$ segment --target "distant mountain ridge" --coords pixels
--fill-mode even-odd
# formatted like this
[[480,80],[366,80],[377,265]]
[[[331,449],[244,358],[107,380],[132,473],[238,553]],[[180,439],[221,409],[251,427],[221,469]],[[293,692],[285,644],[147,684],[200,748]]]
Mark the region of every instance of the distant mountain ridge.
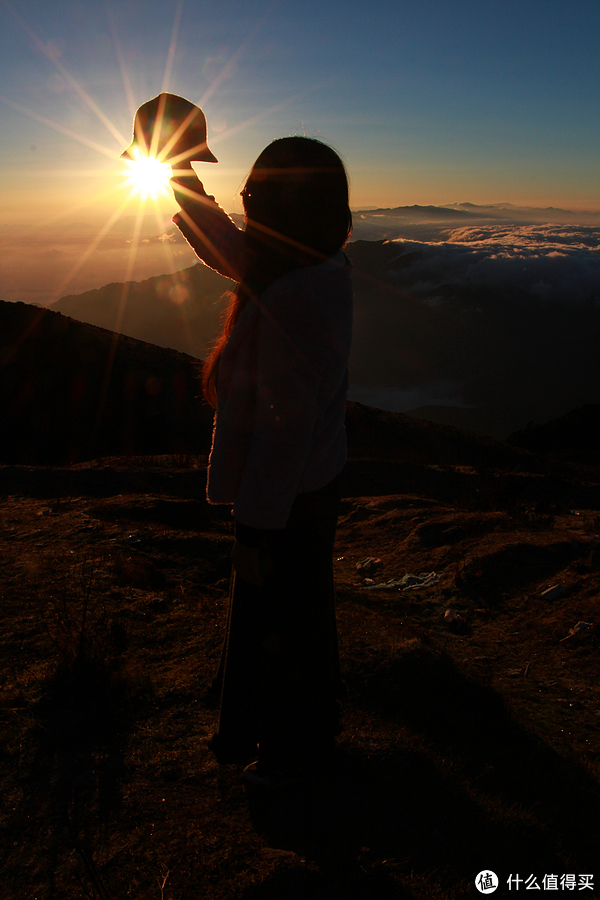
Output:
[[426,222],[430,223],[450,221],[451,219],[478,222],[506,221],[512,224],[544,224],[553,223],[591,225],[600,225],[600,210],[589,211],[576,211],[552,207],[522,207],[509,203],[500,203],[480,205],[469,202],[463,202],[439,205],[416,205],[391,208],[362,208],[356,211],[357,216],[368,218],[386,217],[405,220],[412,223]]
[[406,218],[411,220],[422,219],[429,221],[435,221],[453,219],[468,220],[475,217],[469,212],[464,210],[447,208],[447,207],[413,205],[393,208],[361,209],[359,215],[366,216],[385,216],[397,218]]

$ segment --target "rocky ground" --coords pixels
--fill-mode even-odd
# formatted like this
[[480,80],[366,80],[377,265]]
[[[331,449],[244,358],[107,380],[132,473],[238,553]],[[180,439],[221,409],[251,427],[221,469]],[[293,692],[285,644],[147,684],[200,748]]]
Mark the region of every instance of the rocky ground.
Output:
[[[208,690],[219,656],[226,618],[232,525],[227,510],[209,510],[204,503],[204,470],[157,458],[63,469],[0,468],[0,642],[0,743],[2,897],[24,898],[246,898],[457,898],[477,896],[473,879],[488,865],[502,880],[498,894],[508,893],[508,875],[571,877],[576,891],[590,873],[594,887],[579,896],[600,896],[600,616],[600,514],[583,487],[527,505],[507,502],[501,491],[484,493],[481,474],[430,468],[429,476],[395,494],[382,488],[366,497],[347,480],[335,554],[341,653],[348,694],[336,769],[320,781],[266,797],[246,793],[235,766],[218,766],[205,745],[219,714]],[[431,576],[426,586],[406,583],[385,589],[378,585],[409,575]],[[476,479],[468,496],[460,479]]]

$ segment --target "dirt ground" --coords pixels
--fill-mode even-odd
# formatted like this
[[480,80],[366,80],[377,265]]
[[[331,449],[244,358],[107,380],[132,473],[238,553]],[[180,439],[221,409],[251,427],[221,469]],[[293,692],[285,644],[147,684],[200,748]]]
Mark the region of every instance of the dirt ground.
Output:
[[[208,510],[203,499],[203,469],[185,470],[148,460],[141,466],[92,466],[90,480],[48,469],[6,468],[0,472],[0,745],[2,897],[18,900],[61,898],[150,898],[160,900],[239,897],[248,900],[359,898],[458,898],[478,896],[473,881],[488,866],[501,879],[497,895],[509,894],[508,876],[561,886],[583,897],[600,897],[600,515],[596,510],[549,504],[519,509],[460,503],[412,493],[345,497],[335,553],[340,645],[348,694],[336,768],[318,781],[266,796],[246,792],[236,766],[218,766],[206,745],[219,713],[209,689],[220,653],[227,610],[232,522],[227,510]],[[427,586],[376,587],[409,574],[431,577]],[[362,572],[356,566],[369,557],[379,561]]]

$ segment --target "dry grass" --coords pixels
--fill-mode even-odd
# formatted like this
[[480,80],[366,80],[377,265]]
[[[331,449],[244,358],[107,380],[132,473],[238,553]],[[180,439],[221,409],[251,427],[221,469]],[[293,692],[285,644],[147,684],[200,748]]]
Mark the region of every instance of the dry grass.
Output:
[[[13,491],[2,500],[0,592],[2,597],[0,677],[2,892],[13,900],[35,898],[243,898],[247,900],[303,900],[473,897],[475,874],[488,865],[502,877],[593,872],[600,884],[600,709],[598,513],[560,506],[520,507],[488,496],[479,505],[411,493],[351,498],[344,501],[336,551],[340,642],[348,694],[336,770],[322,782],[265,798],[246,794],[235,767],[218,767],[205,745],[218,717],[208,689],[219,655],[226,613],[231,525],[226,515],[209,521],[201,505],[182,500],[174,470],[172,493],[139,491],[99,497],[52,494],[52,485]],[[442,580],[423,592],[365,591],[355,564],[369,555],[382,559],[376,580],[435,570]],[[454,629],[443,622],[446,608],[455,608],[467,621]],[[562,583],[565,594],[552,602],[539,597],[544,587]],[[570,636],[577,621],[591,622],[594,627]]]

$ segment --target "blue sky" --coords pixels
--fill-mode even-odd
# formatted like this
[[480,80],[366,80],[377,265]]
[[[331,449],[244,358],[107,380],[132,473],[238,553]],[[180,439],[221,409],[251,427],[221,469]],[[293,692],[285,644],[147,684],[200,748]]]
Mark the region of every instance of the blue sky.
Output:
[[600,4],[596,1],[431,0],[361,3],[222,0],[218,2],[137,0],[66,2],[62,0],[16,0],[0,3],[0,195],[2,199],[0,222],[105,217],[123,200],[118,155],[130,135],[134,108],[165,88],[201,103],[208,117],[209,144],[220,164],[196,167],[225,208],[235,210],[242,182],[260,150],[274,137],[300,132],[335,145],[349,166],[353,206],[495,202],[600,209],[600,52]]

